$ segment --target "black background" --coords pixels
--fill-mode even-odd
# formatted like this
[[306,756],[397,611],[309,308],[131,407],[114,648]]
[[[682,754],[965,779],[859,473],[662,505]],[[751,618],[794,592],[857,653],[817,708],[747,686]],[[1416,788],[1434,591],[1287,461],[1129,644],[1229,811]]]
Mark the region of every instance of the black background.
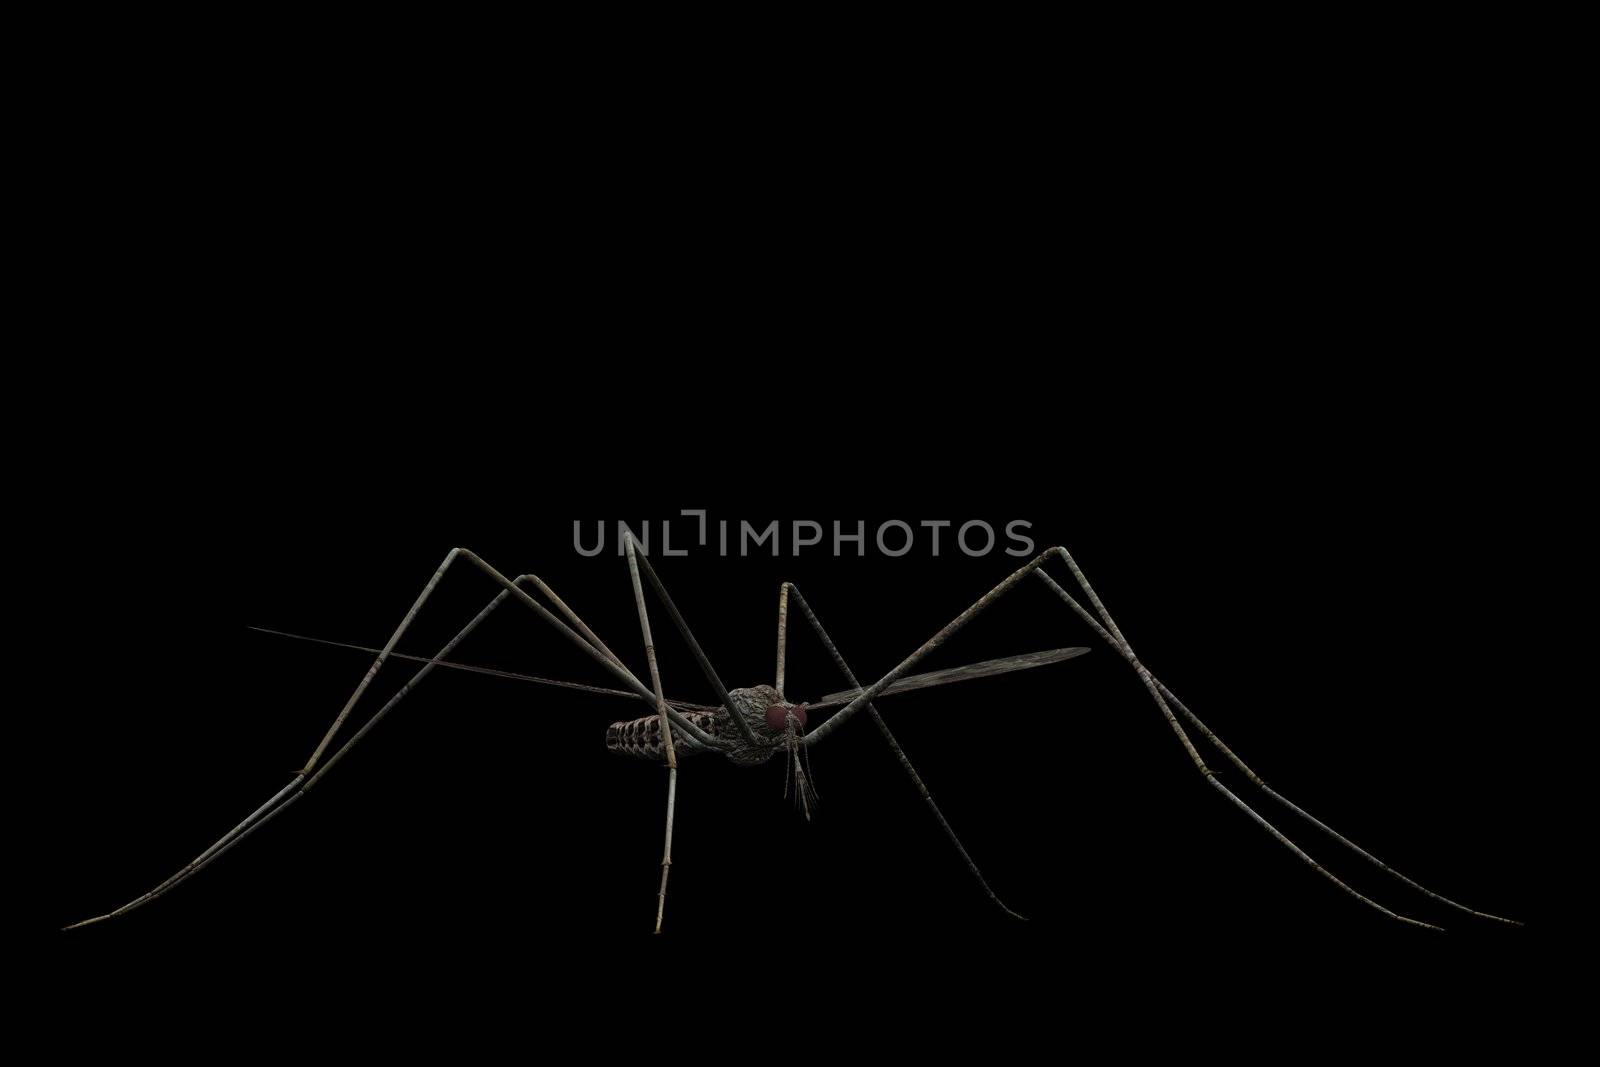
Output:
[[[174,568],[120,579],[128,624],[84,669],[119,679],[81,721],[61,783],[72,841],[53,906],[64,923],[133,898],[187,861],[292,776],[370,663],[370,656],[250,633],[249,624],[380,646],[451,546],[469,546],[508,575],[536,571],[641,675],[645,670],[625,561],[576,553],[572,523],[670,521],[683,558],[654,557],[660,573],[729,686],[771,681],[778,583],[796,581],[863,678],[881,675],[1018,564],[1011,556],[931,555],[925,532],[908,557],[833,558],[828,547],[721,558],[677,509],[704,506],[715,521],[882,520],[1027,520],[1036,546],[1068,545],[1148,664],[1278,789],[1425,884],[1473,906],[1536,923],[1521,932],[1450,914],[1366,865],[1214,763],[1239,795],[1356,887],[1400,912],[1450,927],[1443,937],[1403,927],[1347,898],[1206,788],[1128,668],[1102,647],[1064,665],[882,701],[887,717],[992,884],[1029,922],[1010,921],[985,901],[868,722],[855,721],[812,754],[822,805],[809,824],[785,801],[779,763],[748,771],[709,757],[684,761],[665,935],[651,938],[665,774],[604,751],[604,725],[641,713],[631,702],[436,671],[303,801],[177,891],[123,918],[63,935],[62,957],[74,970],[131,963],[154,974],[349,983],[447,984],[512,997],[505,976],[525,974],[564,1015],[589,1020],[664,974],[702,989],[747,974],[754,997],[818,1005],[833,990],[849,1011],[921,990],[1030,1017],[1070,990],[1075,1003],[1124,1008],[1156,974],[1210,975],[1250,996],[1376,980],[1425,987],[1443,977],[1496,988],[1529,970],[1549,900],[1540,755],[1555,728],[1535,670],[1539,641],[1514,623],[1520,578],[1496,573],[1511,488],[1484,488],[1485,455],[1469,452],[1414,473],[1415,453],[1353,464],[1341,448],[1289,437],[1290,462],[1251,470],[1264,441],[1159,461],[1130,483],[1084,475],[1093,451],[1041,446],[1052,434],[968,446],[1003,427],[957,422],[953,413],[850,464],[854,444],[821,454],[787,421],[741,420],[751,436],[736,447],[704,432],[665,447],[618,429],[561,447],[543,433],[528,441],[526,465],[412,461],[398,480],[377,458],[273,455],[234,473],[244,486],[214,498],[214,520],[152,545]],[[1095,640],[1062,604],[1031,580],[991,607],[927,663],[935,667]],[[455,652],[462,661],[606,685],[601,671],[529,612],[509,605]],[[457,564],[399,646],[412,654],[434,651],[495,592],[484,576]],[[798,615],[791,629],[790,694],[806,700],[843,686]],[[670,694],[704,702],[710,693],[659,606],[651,605]],[[363,722],[412,672],[398,661],[383,670],[346,729]]]
[[[695,175],[619,168],[573,152],[551,176],[545,155],[433,113],[356,144],[336,120],[326,138],[238,159],[264,187],[192,252],[208,287],[126,315],[141,339],[181,325],[196,359],[140,367],[137,394],[96,378],[118,420],[92,419],[95,463],[40,526],[82,567],[53,582],[52,632],[69,655],[52,721],[62,732],[44,786],[52,844],[40,931],[70,997],[104,976],[118,998],[150,993],[175,1024],[213,997],[255,1031],[295,1034],[308,1016],[363,1034],[470,1006],[505,1023],[650,1039],[650,999],[667,988],[683,1032],[748,1022],[782,1036],[876,1013],[885,1029],[1065,1032],[1109,1019],[1159,1033],[1174,1004],[1217,1003],[1232,1017],[1283,1004],[1422,1013],[1436,995],[1453,1023],[1545,974],[1542,950],[1571,951],[1554,899],[1566,853],[1552,844],[1572,702],[1555,692],[1575,645],[1554,612],[1575,582],[1569,502],[1586,483],[1557,468],[1581,427],[1546,310],[1563,288],[1525,284],[1528,262],[1457,177],[1476,163],[1471,144],[1296,138],[1306,109],[1236,130],[1160,107],[1175,129],[1125,126],[1096,105],[1071,130],[1104,142],[1060,167],[1027,124],[973,123],[997,142],[992,184],[967,187],[941,152],[863,138],[851,177],[780,142],[750,160],[707,135]],[[642,676],[643,659],[624,561],[575,553],[572,523],[670,521],[687,558],[654,557],[660,573],[729,686],[770,681],[779,582],[798,583],[862,678],[879,677],[1018,564],[945,551],[835,558],[825,547],[731,558],[694,544],[686,507],[732,522],[1028,521],[1036,547],[1069,547],[1147,664],[1277,788],[1403,871],[1459,901],[1531,923],[1519,932],[1452,915],[1369,867],[1214,763],[1237,793],[1361,892],[1451,932],[1406,929],[1343,895],[1205,786],[1129,669],[1104,648],[1054,668],[883,700],[884,712],[994,888],[1030,921],[1007,920],[984,899],[867,721],[852,722],[813,754],[821,807],[808,824],[782,796],[782,770],[685,761],[665,935],[652,938],[665,775],[604,751],[603,728],[640,705],[437,671],[302,802],[172,894],[119,920],[56,936],[56,926],[108,910],[161,881],[290,779],[369,665],[367,656],[250,633],[251,625],[381,645],[451,546],[469,547],[507,574],[536,571]],[[926,669],[1095,640],[1061,603],[1030,581],[978,617]],[[608,677],[530,614],[511,605],[456,652],[460,660],[605,685]],[[485,577],[457,566],[399,647],[428,654],[495,592]],[[420,122],[492,147],[463,189],[404,150]],[[791,629],[790,694],[804,700],[843,686],[800,619]],[[668,692],[704,702],[710,693],[660,609],[651,604]],[[398,661],[380,673],[349,731],[410,676]],[[776,163],[795,180],[774,196]]]

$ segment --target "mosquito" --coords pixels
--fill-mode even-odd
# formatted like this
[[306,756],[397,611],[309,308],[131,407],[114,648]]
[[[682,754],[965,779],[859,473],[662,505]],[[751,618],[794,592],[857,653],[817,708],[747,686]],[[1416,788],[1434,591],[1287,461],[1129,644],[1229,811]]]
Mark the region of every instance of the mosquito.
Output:
[[[625,532],[623,540],[650,678],[647,687],[548,585],[532,573],[509,579],[467,548],[452,548],[381,650],[307,637],[321,643],[376,653],[376,658],[304,765],[283,788],[184,867],[151,890],[115,910],[65,927],[69,930],[121,916],[173,890],[299,800],[437,666],[640,700],[653,713],[609,726],[606,745],[613,752],[666,765],[666,815],[654,932],[662,930],[670,868],[679,758],[714,752],[741,766],[761,765],[782,753],[796,800],[809,817],[812,792],[808,769],[808,752],[863,711],[879,732],[986,896],[1006,915],[1022,920],[991,888],[876,707],[876,699],[911,690],[1059,663],[1090,651],[1081,646],[1015,656],[932,673],[907,673],[979,614],[1030,576],[1039,580],[1138,674],[1140,681],[1205,782],[1290,851],[1356,901],[1401,924],[1436,931],[1444,928],[1395,912],[1347,885],[1227,787],[1201,754],[1189,732],[1190,727],[1254,787],[1387,874],[1430,899],[1472,917],[1520,927],[1522,923],[1473,909],[1428,889],[1372,855],[1270,787],[1141,662],[1072,556],[1063,547],[1051,547],[1005,578],[873,684],[863,686],[798,588],[786,581],[779,591],[775,684],[728,690],[643,552]],[[458,645],[508,598],[518,600],[604,668],[626,688],[610,689],[476,666],[448,659]],[[502,588],[498,594],[431,658],[393,651],[445,574],[460,559],[477,567]],[[799,608],[849,687],[810,703],[791,703],[784,694],[790,601]],[[665,698],[641,577],[648,582],[719,700],[714,706]],[[324,755],[380,669],[392,658],[423,664],[405,685],[325,760]],[[1093,613],[1042,568],[1055,558],[1065,566]],[[813,727],[811,714],[837,708]],[[555,611],[533,598],[527,587],[536,590]]]

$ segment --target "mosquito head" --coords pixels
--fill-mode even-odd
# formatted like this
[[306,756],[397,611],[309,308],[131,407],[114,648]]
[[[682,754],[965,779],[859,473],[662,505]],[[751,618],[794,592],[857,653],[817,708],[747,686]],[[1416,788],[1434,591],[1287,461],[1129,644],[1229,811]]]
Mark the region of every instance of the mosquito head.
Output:
[[793,705],[782,703],[775,703],[768,706],[765,712],[765,722],[772,731],[780,734],[785,732],[788,715],[793,714],[797,720],[799,727],[803,731],[807,723],[806,705]]

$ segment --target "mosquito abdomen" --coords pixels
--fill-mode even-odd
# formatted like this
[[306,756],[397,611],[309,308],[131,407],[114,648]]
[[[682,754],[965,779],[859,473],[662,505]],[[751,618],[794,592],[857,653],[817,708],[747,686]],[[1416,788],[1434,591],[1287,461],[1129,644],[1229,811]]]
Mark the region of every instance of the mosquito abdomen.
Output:
[[[661,733],[661,720],[658,714],[623,722],[612,723],[607,729],[606,742],[608,750],[620,754],[655,762],[665,762],[665,753]],[[684,711],[683,716],[708,735],[717,736],[717,711]],[[681,744],[677,748],[677,755],[682,756],[698,751]]]

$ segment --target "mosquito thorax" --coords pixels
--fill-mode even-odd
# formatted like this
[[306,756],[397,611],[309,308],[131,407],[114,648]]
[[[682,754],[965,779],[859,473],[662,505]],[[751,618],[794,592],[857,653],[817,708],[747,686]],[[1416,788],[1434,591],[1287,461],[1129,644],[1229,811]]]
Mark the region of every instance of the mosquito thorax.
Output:
[[749,727],[756,740],[754,744],[745,741],[728,721],[726,711],[718,710],[715,731],[717,739],[733,746],[723,752],[730,761],[743,765],[756,765],[764,762],[786,744],[789,716],[793,715],[798,729],[803,732],[806,717],[804,705],[791,705],[780,697],[775,689],[767,684],[728,691],[729,701]]
[[787,731],[787,717],[793,713],[803,731],[806,721],[805,705],[793,705],[783,700],[772,686],[763,684],[729,691],[730,701],[757,735],[773,743],[777,743]]

